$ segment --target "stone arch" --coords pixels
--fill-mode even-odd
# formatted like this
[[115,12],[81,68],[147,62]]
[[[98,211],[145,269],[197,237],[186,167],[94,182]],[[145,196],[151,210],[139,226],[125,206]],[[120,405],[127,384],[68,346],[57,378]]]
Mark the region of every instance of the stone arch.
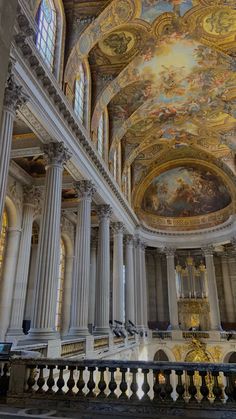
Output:
[[160,349],[155,353],[154,358],[153,360],[156,361],[167,361],[168,363],[169,359],[169,358],[166,353],[163,349]]

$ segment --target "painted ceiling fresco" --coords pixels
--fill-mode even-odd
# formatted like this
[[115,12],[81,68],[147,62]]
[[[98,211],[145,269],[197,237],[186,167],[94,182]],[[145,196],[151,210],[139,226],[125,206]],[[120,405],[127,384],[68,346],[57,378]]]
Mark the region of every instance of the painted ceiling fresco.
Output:
[[[91,131],[95,139],[100,115],[107,107],[109,116],[109,158],[112,165],[114,151],[120,142],[122,153],[122,183],[130,168],[132,176],[132,197],[133,203],[139,186],[148,175],[151,167],[167,156],[173,160],[179,151],[180,167],[182,158],[188,155],[188,149],[195,156],[207,161],[214,159],[216,165],[224,164],[235,173],[236,128],[236,0],[112,0],[102,10],[98,10],[96,18],[87,26],[77,40],[66,65],[65,81],[72,86],[79,63],[85,59],[89,62],[92,74],[93,94]],[[212,212],[217,211],[214,200],[208,206],[212,209],[202,211]],[[189,210],[186,203],[186,217],[194,212],[193,208]],[[176,209],[174,205],[173,216],[177,218]],[[173,172],[166,172],[168,177]]]
[[145,211],[151,212],[160,216],[173,217],[185,217],[202,215],[217,211],[226,207],[231,201],[230,195],[226,187],[219,178],[210,172],[199,168],[189,167],[178,167],[169,170],[161,174],[155,178],[147,189],[143,198],[142,207]]

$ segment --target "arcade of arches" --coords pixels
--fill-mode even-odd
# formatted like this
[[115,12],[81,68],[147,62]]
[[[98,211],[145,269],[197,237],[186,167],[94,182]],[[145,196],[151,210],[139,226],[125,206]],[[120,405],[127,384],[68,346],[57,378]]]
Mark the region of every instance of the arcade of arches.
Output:
[[[123,349],[130,356],[148,360],[233,362],[236,351],[236,103],[236,7],[234,0],[101,0],[97,1],[67,0],[15,0],[13,10],[1,5],[0,12],[11,15],[3,52],[7,76],[1,70],[0,97],[1,117],[0,144],[0,204],[1,224],[0,247],[0,340],[13,342],[15,348],[45,347],[48,356],[61,356],[63,344],[69,342],[74,345],[86,342],[86,356],[97,357],[96,345],[102,348],[109,336],[109,349],[106,356],[119,357]],[[121,339],[124,345],[117,352],[112,342]],[[99,337],[102,345],[94,344]],[[101,348],[99,356],[106,357]]]

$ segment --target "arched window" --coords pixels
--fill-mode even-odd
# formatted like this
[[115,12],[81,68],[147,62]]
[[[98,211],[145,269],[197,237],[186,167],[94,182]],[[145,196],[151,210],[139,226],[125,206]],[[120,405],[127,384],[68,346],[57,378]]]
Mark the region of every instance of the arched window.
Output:
[[97,136],[97,147],[99,155],[103,157],[104,147],[104,113],[102,113],[100,118],[99,121]]
[[85,74],[84,69],[82,63],[79,68],[79,72],[75,82],[75,89],[74,106],[74,110],[76,114],[81,121],[82,122],[84,122],[85,92]]
[[42,0],[39,8],[38,15],[38,31],[36,41],[36,45],[39,51],[44,59],[46,64],[53,70],[54,58],[55,47],[56,35],[56,13],[54,5],[52,0]]
[[60,247],[60,260],[59,275],[57,293],[56,315],[55,325],[57,331],[60,331],[61,325],[62,306],[63,294],[64,283],[65,271],[65,245],[63,240],[61,238]]
[[4,257],[6,246],[7,231],[8,223],[8,219],[6,210],[4,210],[2,222],[2,226],[0,236],[0,278],[1,280],[3,268],[4,262]]

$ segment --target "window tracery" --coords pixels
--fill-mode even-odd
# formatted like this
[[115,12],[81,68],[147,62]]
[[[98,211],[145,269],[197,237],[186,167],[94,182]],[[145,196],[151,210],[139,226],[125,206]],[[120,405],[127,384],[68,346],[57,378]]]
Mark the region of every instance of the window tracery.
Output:
[[38,14],[38,31],[36,39],[36,44],[37,48],[41,54],[44,59],[46,64],[53,70],[54,57],[56,36],[56,13],[54,5],[52,0],[42,0],[40,6]]
[[66,254],[64,241],[61,238],[60,245],[60,258],[59,273],[58,284],[57,293],[56,314],[55,326],[57,331],[60,331],[61,327],[62,308],[63,294],[64,283],[65,271],[65,258]]
[[79,72],[75,82],[75,89],[74,108],[75,112],[78,117],[81,121],[82,122],[84,122],[84,118],[85,98],[85,74],[84,69],[82,63],[79,68]]
[[0,236],[0,278],[1,280],[3,268],[4,262],[4,258],[6,246],[7,232],[8,223],[8,219],[6,210],[4,210],[2,222],[2,226]]

